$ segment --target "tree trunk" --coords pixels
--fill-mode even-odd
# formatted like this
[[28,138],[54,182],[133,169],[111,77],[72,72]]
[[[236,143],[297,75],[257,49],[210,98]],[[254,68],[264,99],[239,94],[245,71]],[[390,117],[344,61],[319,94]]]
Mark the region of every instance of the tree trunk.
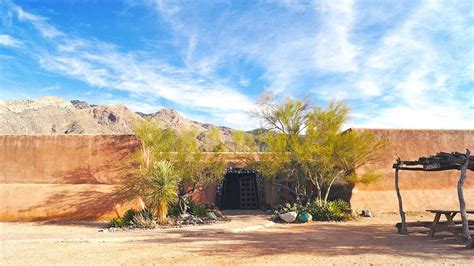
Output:
[[339,173],[335,175],[335,176],[331,181],[325,193],[324,202],[325,205],[327,205],[329,194],[332,187],[332,186],[337,179],[341,173],[340,171]]
[[468,219],[466,210],[466,206],[463,193],[463,187],[466,176],[467,168],[469,163],[470,157],[470,151],[471,150],[467,149],[466,156],[466,158],[464,162],[461,167],[461,171],[459,180],[457,184],[457,191],[459,200],[461,216],[462,220],[462,231],[464,238],[466,242],[466,247],[468,248],[472,248],[473,246],[473,241],[470,234],[469,230]]
[[399,233],[402,234],[406,234],[408,233],[406,227],[406,220],[405,213],[403,209],[402,197],[401,196],[399,186],[399,176],[400,160],[398,157],[397,162],[397,164],[395,172],[395,187],[397,195],[399,205],[399,209],[401,220],[401,228],[399,228]]
[[318,195],[316,201],[317,201],[319,206],[322,206],[322,194],[321,187],[318,180],[318,176],[317,176],[313,179],[312,175],[310,175],[310,180],[316,185],[318,192],[317,191]]

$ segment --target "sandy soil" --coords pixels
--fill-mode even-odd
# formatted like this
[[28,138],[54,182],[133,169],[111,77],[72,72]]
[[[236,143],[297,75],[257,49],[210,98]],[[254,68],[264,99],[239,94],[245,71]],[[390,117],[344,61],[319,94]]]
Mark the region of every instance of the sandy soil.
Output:
[[[263,224],[264,218],[258,216],[239,218],[228,224],[177,229],[141,231],[137,232],[99,232],[98,224],[49,224],[27,223],[0,223],[1,241],[1,265],[35,264],[39,265],[55,263],[60,264],[152,264],[266,264],[402,264],[441,264],[474,265],[474,250],[466,250],[448,234],[439,234],[434,238],[429,238],[423,228],[406,236],[397,235],[394,225],[398,220],[398,216],[392,213],[380,216],[342,223],[276,224],[270,227],[262,227],[257,230],[235,233],[231,230],[251,224]],[[410,220],[430,220],[433,216],[426,214],[416,214]]]

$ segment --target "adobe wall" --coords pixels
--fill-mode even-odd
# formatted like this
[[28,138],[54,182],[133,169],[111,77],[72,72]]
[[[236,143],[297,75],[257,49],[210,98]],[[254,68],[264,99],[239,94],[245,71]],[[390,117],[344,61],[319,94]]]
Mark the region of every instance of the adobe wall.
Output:
[[137,148],[139,143],[134,136],[128,135],[99,136],[95,135],[58,135],[56,136],[0,136],[0,197],[1,201],[0,210],[0,221],[63,220],[107,220],[128,207],[119,204],[122,200],[115,197],[114,190],[125,177],[120,169]]
[[[131,155],[139,146],[138,140],[132,135],[59,135],[55,136],[0,136],[0,221],[71,220],[109,220],[137,203],[120,204],[123,200],[115,196],[114,190],[126,177],[120,169],[130,159]],[[404,160],[416,159],[420,156],[430,155],[440,151],[464,151],[467,147],[474,151],[474,130],[370,130],[379,136],[384,136],[390,144],[381,161],[360,170],[360,174],[367,169],[374,169],[383,174],[383,178],[379,182],[368,185],[356,185],[352,191],[351,202],[352,207],[359,210],[369,208],[376,212],[394,212],[398,210],[395,192],[393,186],[393,171],[391,167],[398,155]],[[457,204],[456,183],[458,179],[458,171],[440,172],[413,172],[401,171],[400,183],[406,211],[420,211],[430,208],[458,208]],[[465,194],[468,208],[474,208],[474,172],[468,172],[465,188]],[[215,186],[198,195],[194,199],[206,202],[215,200]],[[264,194],[268,202],[272,197],[271,189]]]
[[[352,191],[351,206],[358,210],[369,208],[376,212],[398,212],[398,204],[394,186],[394,172],[392,166],[398,156],[403,160],[417,160],[419,157],[433,155],[441,151],[450,152],[454,151],[465,152],[467,147],[474,153],[474,130],[438,130],[370,129],[369,131],[380,137],[386,139],[389,145],[382,156],[381,160],[359,170],[357,173],[361,174],[368,170],[376,171],[384,175],[378,182],[368,185],[357,184]],[[460,171],[428,172],[400,171],[400,179],[399,183],[404,205],[406,211],[422,211],[428,209],[459,209],[456,187]],[[466,203],[469,209],[474,209],[474,172],[468,171],[464,190]]]

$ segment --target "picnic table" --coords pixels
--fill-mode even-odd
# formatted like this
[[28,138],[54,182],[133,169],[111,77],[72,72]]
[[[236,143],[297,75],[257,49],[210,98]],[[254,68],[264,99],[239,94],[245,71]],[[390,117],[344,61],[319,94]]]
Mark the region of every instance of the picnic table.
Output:
[[[426,211],[436,214],[435,215],[434,219],[430,227],[429,237],[433,237],[437,231],[447,231],[452,233],[458,241],[463,242],[463,238],[460,234],[460,229],[455,225],[460,223],[458,221],[454,221],[454,217],[461,211],[457,210],[430,210],[432,209]],[[446,218],[446,222],[440,222],[440,219],[443,214]],[[474,210],[467,210],[466,212],[470,214],[474,214]],[[469,226],[474,225],[474,221],[469,220]]]

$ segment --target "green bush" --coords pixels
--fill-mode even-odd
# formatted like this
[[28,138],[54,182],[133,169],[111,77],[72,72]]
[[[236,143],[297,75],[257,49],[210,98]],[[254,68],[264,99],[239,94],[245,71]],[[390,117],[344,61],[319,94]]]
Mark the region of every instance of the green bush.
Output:
[[180,203],[180,201],[176,201],[178,202],[170,203],[169,205],[168,214],[172,216],[176,216],[180,214],[181,214],[181,209],[179,205]]
[[127,210],[123,216],[123,220],[124,224],[128,226],[132,225],[132,222],[134,217],[137,213],[137,212],[134,208]]
[[140,228],[154,228],[156,225],[155,218],[153,214],[153,212],[148,209],[143,209],[135,214],[133,217],[132,221],[134,226]]
[[142,210],[137,213],[138,214],[139,214],[147,218],[147,219],[154,220],[156,219],[154,212],[150,209],[146,208]]
[[190,212],[196,216],[201,217],[206,217],[207,215],[207,210],[205,205],[204,204],[191,202],[190,205]]
[[310,204],[308,208],[308,212],[313,215],[313,220],[322,221],[343,221],[352,218],[352,213],[348,203],[342,200],[338,200],[334,201],[329,201],[326,205],[320,206],[314,202]]
[[329,201],[326,205],[320,206],[314,201],[303,204],[296,202],[291,204],[289,203],[286,204],[279,209],[273,212],[276,218],[280,214],[290,212],[296,212],[300,214],[304,212],[307,212],[312,215],[314,221],[342,221],[347,220],[352,218],[352,212],[348,203],[342,200],[336,200],[334,201]]
[[216,209],[216,208],[215,204],[211,203],[205,203],[205,208],[208,210],[212,210]]
[[120,228],[125,226],[125,222],[124,221],[121,217],[116,217],[118,218],[114,218],[109,222],[109,226],[112,227]]
[[140,211],[136,211],[135,209],[128,209],[122,217],[113,218],[109,223],[109,226],[112,227],[121,228],[127,226],[134,226],[140,228],[151,228],[155,227],[155,220],[156,218],[153,212],[149,209],[144,209]]
[[275,211],[274,210],[274,215],[278,215],[284,213],[291,212],[295,212],[300,213],[306,211],[308,211],[308,208],[309,204],[302,204],[298,202],[297,202],[290,204],[291,203],[287,203],[279,209]]

